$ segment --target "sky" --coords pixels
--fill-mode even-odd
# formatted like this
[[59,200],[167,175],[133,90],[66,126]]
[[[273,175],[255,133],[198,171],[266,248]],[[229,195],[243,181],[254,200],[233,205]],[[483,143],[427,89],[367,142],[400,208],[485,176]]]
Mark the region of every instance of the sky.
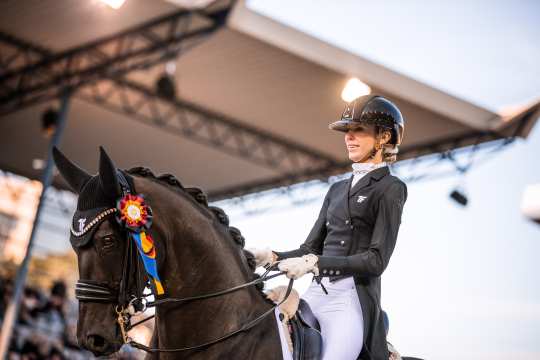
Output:
[[497,111],[507,106],[525,103],[540,97],[540,44],[540,0],[481,0],[427,1],[409,0],[405,2],[397,0],[374,1],[356,0],[329,1],[325,0],[249,0],[248,5],[251,9],[297,29],[378,63],[456,96],[491,110]]
[[[537,156],[540,145],[540,126],[536,125],[527,140],[520,140],[470,170],[464,178],[470,205],[461,207],[449,199],[448,194],[463,179],[456,177],[408,183],[409,196],[405,206],[397,245],[389,266],[383,275],[382,304],[390,318],[390,340],[403,355],[442,360],[468,359],[481,360],[516,359],[525,360],[540,359],[540,282],[535,278],[540,272],[540,226],[524,218],[520,212],[521,198],[526,185],[540,182],[540,169]],[[252,0],[247,4],[254,10],[447,92],[494,111],[513,105],[526,103],[540,96],[540,1],[406,1],[394,1]],[[286,250],[295,248],[305,239],[317,216],[327,188],[322,186],[310,193],[308,201],[249,216],[232,208],[227,209],[232,225],[241,229],[248,246]],[[37,250],[62,249],[66,242],[57,232],[43,227],[38,233]],[[304,276],[295,287],[303,293],[311,279]]]

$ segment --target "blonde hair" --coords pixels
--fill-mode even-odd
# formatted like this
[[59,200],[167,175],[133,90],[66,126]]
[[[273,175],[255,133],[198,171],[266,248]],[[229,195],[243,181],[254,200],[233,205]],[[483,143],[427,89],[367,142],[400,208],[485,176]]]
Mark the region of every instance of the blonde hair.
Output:
[[397,161],[397,155],[399,151],[399,149],[397,145],[384,145],[382,148],[382,160],[385,162],[389,163],[389,164]]
[[[397,155],[399,151],[398,145],[390,144],[386,143],[381,146],[382,150],[382,161],[383,161],[390,164],[396,162],[397,160]],[[392,134],[390,130],[377,126],[376,130],[377,132],[377,137],[384,133],[386,131],[390,132],[390,133],[392,137]]]

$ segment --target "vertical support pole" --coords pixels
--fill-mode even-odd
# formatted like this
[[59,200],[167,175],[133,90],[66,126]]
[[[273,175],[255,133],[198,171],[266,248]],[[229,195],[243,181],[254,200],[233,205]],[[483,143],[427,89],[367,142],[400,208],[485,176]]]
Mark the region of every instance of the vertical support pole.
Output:
[[52,155],[52,149],[59,144],[65,127],[71,91],[66,90],[61,99],[61,105],[54,134],[48,145],[47,160],[46,166],[42,174],[42,189],[36,211],[31,233],[24,258],[18,269],[15,281],[13,294],[6,311],[0,334],[0,359],[6,359],[8,354],[9,347],[13,330],[17,320],[19,307],[27,276],[35,238],[45,198],[45,194],[52,181],[54,167]]

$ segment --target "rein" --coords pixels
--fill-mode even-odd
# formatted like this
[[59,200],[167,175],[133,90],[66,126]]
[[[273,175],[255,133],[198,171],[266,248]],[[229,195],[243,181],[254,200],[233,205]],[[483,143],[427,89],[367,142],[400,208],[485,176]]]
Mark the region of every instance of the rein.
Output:
[[[235,330],[216,339],[197,345],[179,348],[166,349],[160,348],[152,348],[134,341],[127,336],[123,339],[126,343],[133,347],[150,353],[169,352],[178,352],[202,349],[225,340],[239,333],[249,330],[275,311],[276,308],[286,301],[291,292],[293,287],[294,279],[290,279],[284,298],[269,309],[252,320]],[[183,298],[164,298],[153,302],[149,302],[146,307],[154,307],[164,303],[183,303],[191,301],[207,299],[220,296],[226,294],[258,284],[275,277],[285,274],[285,272],[281,272],[271,275],[267,275],[271,270],[268,268],[264,275],[256,280],[224,290],[209,294]],[[126,314],[118,311],[119,323],[123,336],[129,330],[138,325],[156,316],[152,315],[126,328],[122,328],[125,324],[124,319],[119,319]]]
[[[167,303],[185,303],[198,300],[203,300],[221,296],[227,294],[259,284],[271,279],[285,274],[285,272],[280,272],[276,274],[268,275],[274,269],[275,265],[268,268],[262,276],[252,281],[223,290],[207,294],[181,298],[164,298],[149,302],[146,302],[146,296],[137,297],[133,296],[127,306],[118,305],[116,309],[118,323],[124,343],[136,348],[150,353],[163,352],[177,352],[201,349],[225,340],[241,332],[249,330],[273,312],[279,306],[286,301],[292,290],[293,286],[294,280],[290,279],[284,298],[271,308],[239,328],[231,332],[213,340],[198,345],[172,349],[152,348],[133,340],[127,336],[127,332],[133,328],[155,317],[155,315],[151,315],[141,320],[134,324],[129,323],[131,316],[139,312],[144,312],[147,308],[154,307]],[[80,301],[101,302],[117,302],[117,296],[118,292],[108,287],[92,281],[86,280],[84,281],[80,280],[76,285],[76,296]]]

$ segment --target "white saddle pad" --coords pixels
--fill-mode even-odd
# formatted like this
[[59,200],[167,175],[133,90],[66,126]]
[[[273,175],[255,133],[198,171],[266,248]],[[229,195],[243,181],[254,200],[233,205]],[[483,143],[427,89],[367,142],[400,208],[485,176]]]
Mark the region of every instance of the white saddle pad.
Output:
[[281,348],[284,360],[293,360],[293,358],[288,346],[286,338],[282,324],[279,318],[280,313],[278,308],[277,307],[274,311],[280,338]]

